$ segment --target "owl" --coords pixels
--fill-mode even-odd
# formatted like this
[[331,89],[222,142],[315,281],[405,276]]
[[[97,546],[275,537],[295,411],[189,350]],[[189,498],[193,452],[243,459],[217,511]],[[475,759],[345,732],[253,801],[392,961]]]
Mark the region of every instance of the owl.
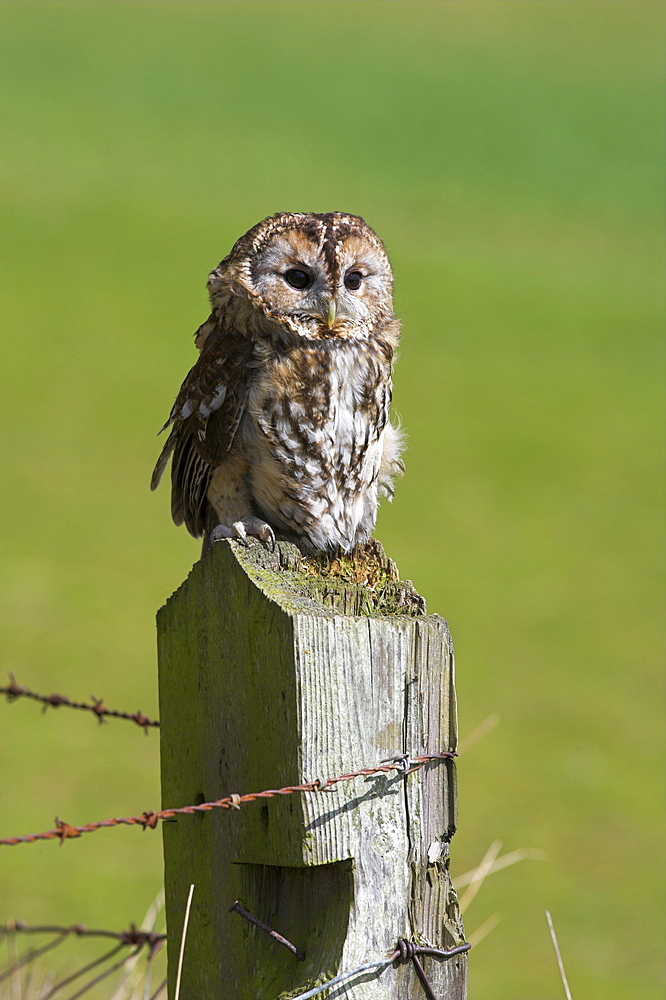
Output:
[[383,243],[362,218],[342,213],[315,214],[283,213],[265,219],[242,236],[208,278],[212,313],[194,335],[199,358],[183,382],[164,429],[171,428],[152,475],[151,488],[155,490],[171,457],[171,507],[174,523],[184,524],[194,537],[204,536],[204,553],[211,542],[233,537],[246,544],[253,535],[274,547],[276,532],[296,538],[305,552],[349,553],[373,533],[380,494],[393,498],[393,479],[403,472],[401,431],[390,421],[393,358],[401,331],[392,304],[392,271]]

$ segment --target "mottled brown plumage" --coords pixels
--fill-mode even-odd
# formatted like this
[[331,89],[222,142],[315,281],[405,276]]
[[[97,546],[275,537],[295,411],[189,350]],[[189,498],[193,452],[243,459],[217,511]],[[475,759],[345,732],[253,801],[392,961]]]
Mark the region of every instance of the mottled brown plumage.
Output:
[[361,218],[344,214],[284,214],[265,219],[243,236],[208,278],[212,314],[195,334],[200,357],[184,381],[166,424],[172,427],[154,471],[150,488],[156,487],[171,456],[173,522],[185,525],[196,538],[213,530],[212,539],[253,535],[272,542],[274,531],[297,535],[307,551],[349,551],[369,537],[375,525],[379,494],[393,496],[393,478],[402,472],[400,433],[389,420],[393,354],[399,338],[399,324],[393,313],[391,268],[381,241]]

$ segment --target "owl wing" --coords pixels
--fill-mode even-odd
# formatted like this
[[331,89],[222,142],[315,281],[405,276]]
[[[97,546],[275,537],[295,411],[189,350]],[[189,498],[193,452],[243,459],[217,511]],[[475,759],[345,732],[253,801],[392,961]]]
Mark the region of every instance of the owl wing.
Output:
[[250,385],[252,342],[247,337],[215,328],[207,334],[199,359],[184,380],[163,430],[172,425],[169,435],[156,464],[151,481],[152,491],[157,487],[168,462],[172,455],[171,479],[172,483],[171,507],[174,524],[185,523],[189,532],[195,537],[201,536],[206,526],[206,494],[212,473],[228,454],[244,412]]

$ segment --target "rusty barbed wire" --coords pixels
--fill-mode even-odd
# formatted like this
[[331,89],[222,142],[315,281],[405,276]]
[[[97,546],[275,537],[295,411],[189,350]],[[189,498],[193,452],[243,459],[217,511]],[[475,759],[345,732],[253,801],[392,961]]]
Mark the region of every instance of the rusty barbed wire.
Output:
[[90,929],[81,923],[69,926],[51,925],[28,925],[19,920],[9,920],[0,930],[0,936],[6,937],[18,933],[54,936],[46,944],[27,952],[10,963],[7,969],[0,973],[0,981],[9,977],[18,969],[27,965],[73,936],[80,937],[110,938],[117,942],[113,948],[56,983],[42,996],[42,1000],[48,1000],[76,980],[114,958],[123,948],[132,948],[132,951],[87,982],[71,996],[69,1000],[82,996],[104,979],[140,953],[145,946],[147,950],[147,961],[152,962],[154,956],[166,939],[166,934],[138,929],[135,924],[131,924],[128,930],[118,932],[106,930]]
[[160,721],[151,719],[139,711],[132,713],[109,709],[103,704],[103,700],[91,695],[91,703],[74,701],[63,695],[58,694],[42,695],[16,683],[14,675],[9,673],[10,683],[5,686],[0,686],[0,695],[4,694],[8,702],[11,703],[21,698],[25,698],[39,702],[43,705],[43,711],[52,708],[66,707],[90,712],[96,716],[100,724],[104,723],[106,718],[115,718],[134,722],[147,734],[149,728],[159,728]]
[[0,936],[6,936],[13,933],[61,935],[64,941],[68,936],[87,937],[101,937],[115,939],[122,945],[131,946],[147,944],[152,953],[166,940],[166,934],[140,930],[133,922],[127,930],[118,932],[102,929],[92,929],[81,923],[72,925],[29,925],[21,920],[8,920],[0,929]]
[[232,794],[216,800],[199,804],[165,809],[160,811],[146,811],[138,816],[105,819],[76,827],[56,817],[54,829],[35,834],[0,839],[0,846],[11,846],[45,840],[59,840],[62,844],[65,840],[79,838],[82,834],[121,825],[155,829],[159,822],[174,819],[178,816],[207,812],[217,809],[237,810],[254,801],[297,793],[312,793],[322,791],[340,783],[363,777],[394,771],[406,776],[430,762],[454,759],[457,755],[454,751],[446,750],[415,755],[405,754],[389,758],[377,765],[360,769],[327,779],[318,778],[309,782],[240,795]]

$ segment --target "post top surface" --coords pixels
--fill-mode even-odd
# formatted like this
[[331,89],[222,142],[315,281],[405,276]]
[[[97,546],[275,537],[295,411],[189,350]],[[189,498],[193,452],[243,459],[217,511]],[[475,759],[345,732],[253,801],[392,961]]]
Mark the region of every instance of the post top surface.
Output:
[[290,615],[305,614],[329,617],[344,615],[355,617],[429,619],[441,621],[438,615],[427,616],[425,599],[416,591],[411,581],[401,581],[396,565],[385,553],[380,543],[374,538],[348,556],[304,555],[294,542],[278,541],[274,552],[258,540],[251,539],[247,548],[232,540],[219,541],[192,569],[187,579],[167,602],[167,606],[184,588],[200,585],[206,577],[226,576],[240,569],[262,593]]

